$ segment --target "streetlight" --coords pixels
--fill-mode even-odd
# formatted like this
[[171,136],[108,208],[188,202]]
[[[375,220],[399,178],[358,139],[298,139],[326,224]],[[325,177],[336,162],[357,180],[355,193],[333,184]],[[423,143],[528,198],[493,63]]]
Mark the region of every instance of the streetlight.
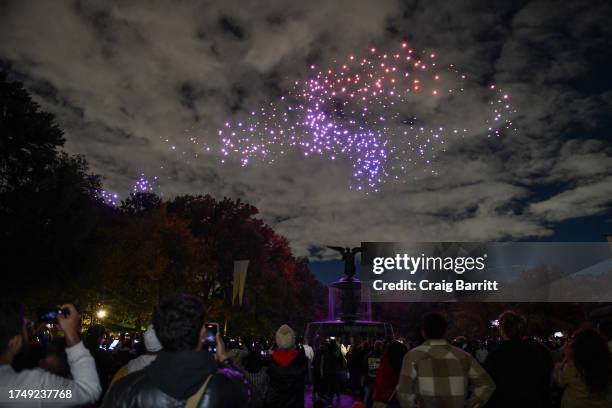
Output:
[[97,318],[102,319],[106,317],[107,315],[107,311],[103,309],[101,309],[96,312],[96,314]]

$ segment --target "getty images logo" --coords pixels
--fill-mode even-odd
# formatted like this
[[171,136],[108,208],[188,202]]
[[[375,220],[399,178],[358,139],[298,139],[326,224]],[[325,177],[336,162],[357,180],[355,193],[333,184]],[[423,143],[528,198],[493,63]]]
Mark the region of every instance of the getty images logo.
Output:
[[373,260],[373,273],[379,275],[390,270],[401,270],[409,272],[412,275],[420,271],[438,270],[441,271],[452,271],[458,274],[462,274],[467,271],[471,271],[475,270],[480,271],[485,268],[486,253],[479,257],[456,257],[426,256],[422,254],[416,257],[405,254],[397,254],[393,257],[375,257]]

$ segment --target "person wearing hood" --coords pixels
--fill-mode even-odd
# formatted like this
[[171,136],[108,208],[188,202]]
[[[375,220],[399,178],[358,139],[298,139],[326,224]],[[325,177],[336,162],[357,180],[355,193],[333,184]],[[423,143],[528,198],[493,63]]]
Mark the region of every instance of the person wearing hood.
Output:
[[129,374],[143,369],[156,359],[157,355],[163,348],[156,335],[153,325],[150,324],[144,334],[144,343],[146,352],[138,357],[131,360],[116,372],[110,384],[112,386],[115,382]]
[[275,337],[277,348],[272,354],[267,370],[269,378],[269,384],[267,393],[265,399],[265,406],[269,408],[304,408],[304,392],[308,361],[305,355],[296,348],[294,331],[287,325],[282,325],[278,330]]
[[262,355],[261,347],[252,341],[248,341],[245,343],[248,353],[242,360],[243,373],[249,381],[252,387],[252,404],[253,408],[262,408],[265,401],[265,397],[268,387],[269,378],[267,372],[266,362]]
[[118,380],[110,389],[103,402],[103,407],[175,407],[180,406],[204,408],[231,407],[247,407],[250,403],[250,392],[247,379],[231,364],[221,337],[217,334],[216,354],[201,349],[205,336],[205,309],[203,303],[196,297],[185,295],[174,295],[163,298],[154,309],[152,322],[156,335],[163,349],[149,365]]

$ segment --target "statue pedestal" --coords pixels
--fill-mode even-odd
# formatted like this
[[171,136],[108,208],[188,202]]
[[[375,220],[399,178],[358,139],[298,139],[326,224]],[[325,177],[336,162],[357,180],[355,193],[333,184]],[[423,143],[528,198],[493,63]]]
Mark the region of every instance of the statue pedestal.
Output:
[[361,299],[361,282],[357,279],[353,277],[351,278],[343,277],[338,281],[331,284],[331,287],[336,289],[339,291],[340,307],[340,312],[339,316],[340,320],[347,322],[352,322],[358,320],[358,310]]

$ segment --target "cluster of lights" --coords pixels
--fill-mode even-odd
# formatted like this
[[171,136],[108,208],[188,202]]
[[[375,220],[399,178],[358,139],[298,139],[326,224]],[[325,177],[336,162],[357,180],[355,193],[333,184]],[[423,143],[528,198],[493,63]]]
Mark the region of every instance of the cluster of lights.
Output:
[[112,193],[107,191],[103,189],[99,189],[94,191],[93,194],[96,199],[101,201],[105,204],[113,207],[118,205],[119,199],[119,195],[116,193]]
[[141,174],[140,178],[136,181],[133,187],[132,192],[135,193],[150,192],[154,192],[156,189],[155,185],[158,179],[155,175],[154,180],[150,182],[147,178],[145,178],[144,174]]
[[444,67],[437,66],[435,53],[416,53],[407,43],[402,43],[394,52],[383,52],[372,47],[364,57],[349,56],[345,62],[334,62],[331,67],[323,69],[310,65],[308,78],[303,81],[295,81],[292,88],[277,101],[265,104],[240,120],[226,123],[219,131],[221,162],[230,156],[237,157],[244,167],[255,160],[271,163],[290,149],[299,149],[305,157],[319,155],[333,161],[341,157],[350,159],[353,169],[353,181],[351,188],[368,191],[377,191],[382,183],[390,179],[400,180],[416,168],[436,175],[435,166],[430,166],[441,152],[445,152],[447,139],[481,132],[489,137],[500,136],[513,128],[511,117],[516,111],[509,101],[510,96],[493,85],[489,87],[490,109],[486,107],[480,128],[471,130],[461,127],[450,127],[425,121],[412,112],[421,104],[432,105],[457,101],[465,91],[466,76],[452,65]]
[[[151,182],[146,178],[144,174],[142,174],[135,182],[132,189],[132,194],[138,193],[149,192],[155,192],[159,190],[158,182],[158,178],[156,175]],[[99,190],[94,190],[93,194],[94,198],[102,202],[107,205],[114,207],[118,206],[120,202],[119,193],[109,192],[103,189],[97,189]]]

